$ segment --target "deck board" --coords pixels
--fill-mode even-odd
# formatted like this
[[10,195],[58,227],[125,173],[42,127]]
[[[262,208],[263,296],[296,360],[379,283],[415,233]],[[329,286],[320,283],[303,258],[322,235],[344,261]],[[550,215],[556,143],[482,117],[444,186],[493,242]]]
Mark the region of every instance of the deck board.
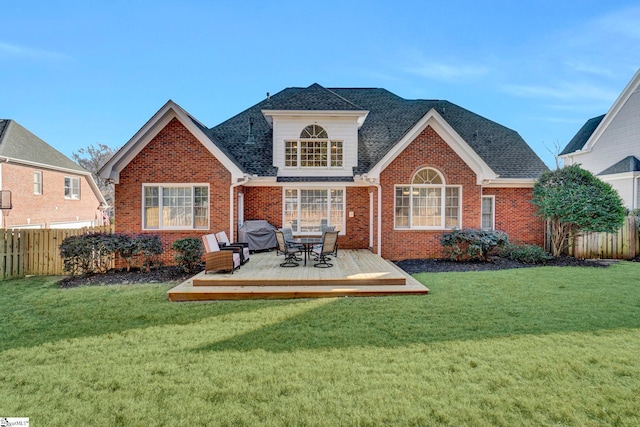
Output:
[[332,262],[335,266],[331,268],[314,268],[311,262],[304,267],[302,261],[298,267],[286,268],[278,266],[284,259],[276,256],[275,252],[257,253],[252,254],[249,262],[233,273],[201,273],[168,291],[168,298],[173,301],[208,300],[330,297],[345,296],[370,296],[420,294],[427,294],[429,290],[395,265],[366,250],[342,250]]

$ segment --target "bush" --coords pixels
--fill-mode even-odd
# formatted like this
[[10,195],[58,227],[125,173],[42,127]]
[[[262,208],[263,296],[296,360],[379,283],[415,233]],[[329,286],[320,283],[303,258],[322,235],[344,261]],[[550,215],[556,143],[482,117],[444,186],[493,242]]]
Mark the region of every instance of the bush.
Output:
[[508,243],[497,248],[496,252],[498,256],[522,263],[531,264],[543,264],[554,258],[550,254],[544,251],[544,249],[538,246],[527,244],[520,244]]
[[179,239],[171,243],[171,248],[177,252],[174,258],[178,266],[182,267],[185,272],[190,273],[194,272],[197,266],[200,264],[203,253],[202,241],[199,239],[191,237]]
[[465,229],[463,230],[454,230],[449,233],[443,235],[440,242],[443,247],[443,251],[446,257],[454,261],[471,260],[477,259],[487,261],[490,251],[499,246],[510,242],[505,232],[488,230]]
[[137,260],[140,253],[140,249],[137,240],[133,237],[129,235],[125,234],[114,234],[115,238],[117,242],[117,253],[120,259],[125,262],[127,271],[129,271],[137,265]]
[[135,239],[139,249],[140,254],[143,256],[142,269],[148,272],[152,266],[160,264],[158,260],[159,255],[163,253],[162,244],[159,235],[145,234],[140,234]]
[[75,236],[70,236],[64,239],[59,247],[60,253],[63,258],[63,269],[73,275],[97,273],[105,273],[108,267],[113,260],[118,246],[118,240],[115,235],[108,233],[94,233]]

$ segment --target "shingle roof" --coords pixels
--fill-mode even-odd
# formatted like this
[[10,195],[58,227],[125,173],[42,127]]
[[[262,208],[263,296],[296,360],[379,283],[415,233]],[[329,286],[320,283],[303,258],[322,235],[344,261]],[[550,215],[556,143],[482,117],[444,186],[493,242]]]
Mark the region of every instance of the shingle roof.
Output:
[[[229,154],[230,158],[245,172],[262,176],[276,176],[277,170],[272,164],[272,129],[262,114],[262,110],[359,110],[370,112],[358,132],[358,165],[353,172],[357,174],[366,173],[409,132],[423,116],[433,108],[437,111],[485,162],[502,178],[536,178],[548,168],[516,132],[447,101],[439,100],[410,100],[404,99],[384,89],[376,88],[324,88],[316,83],[306,88],[288,88],[268,98],[207,131],[207,135]],[[255,144],[246,144],[252,119]]]
[[598,176],[629,172],[640,172],[640,160],[634,156],[629,156],[618,162],[612,166],[597,174]]
[[7,119],[0,119],[0,156],[22,161],[47,165],[56,168],[74,170],[84,174],[88,173],[86,170],[23,127],[13,120]]
[[593,133],[605,116],[604,113],[603,115],[589,119],[574,136],[571,140],[559,155],[564,155],[578,151],[582,149]]

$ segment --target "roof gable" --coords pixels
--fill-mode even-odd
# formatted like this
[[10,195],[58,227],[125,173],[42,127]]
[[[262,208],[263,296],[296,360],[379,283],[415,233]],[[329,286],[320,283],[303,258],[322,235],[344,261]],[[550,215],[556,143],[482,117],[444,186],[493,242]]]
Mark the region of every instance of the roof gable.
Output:
[[563,156],[574,152],[582,150],[591,136],[598,126],[602,121],[606,115],[603,115],[589,119],[574,136],[571,140],[559,155],[559,156]]
[[142,150],[174,117],[181,122],[230,172],[234,182],[244,177],[244,172],[234,160],[225,146],[216,142],[208,129],[173,101],[169,100],[99,171],[100,177],[118,183],[120,173]]
[[0,120],[0,157],[4,157],[16,161],[31,165],[46,166],[56,169],[71,171],[82,174],[88,174],[89,172],[44,141],[13,120]]
[[636,172],[640,172],[640,160],[634,156],[628,156],[610,167],[599,173],[598,176],[609,175],[621,173]]
[[[591,151],[600,138],[627,103],[633,94],[639,90],[640,90],[640,69],[639,69],[614,103],[608,112],[604,116],[600,116],[600,120],[595,128],[590,134],[580,149],[587,151]],[[560,155],[565,156],[580,150],[570,150],[572,143],[571,141]],[[588,124],[589,124],[589,120],[572,140],[576,139],[583,130]],[[599,118],[595,118],[590,120],[595,120]],[[579,141],[574,144],[577,145]]]

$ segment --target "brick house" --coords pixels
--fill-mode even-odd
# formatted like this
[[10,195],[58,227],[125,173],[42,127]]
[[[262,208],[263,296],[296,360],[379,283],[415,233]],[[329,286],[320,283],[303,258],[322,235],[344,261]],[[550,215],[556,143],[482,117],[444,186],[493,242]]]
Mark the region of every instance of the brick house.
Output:
[[103,212],[107,206],[105,201],[90,173],[13,120],[0,120],[0,190],[11,193],[11,210],[3,210],[2,228],[77,228],[103,224]]
[[507,232],[512,239],[534,244],[543,244],[544,229],[530,202],[533,183],[547,167],[516,132],[451,103],[443,100],[405,100],[383,89],[349,88],[327,89],[315,83],[307,88],[287,88],[214,127],[209,129],[171,100],[166,103],[101,170],[100,177],[114,181],[116,231],[160,233],[166,248],[172,240],[224,230],[231,236],[236,235],[237,225],[248,219],[264,219],[278,227],[292,227],[295,235],[319,235],[321,223],[337,227],[340,248],[368,248],[390,260],[441,256],[440,235],[453,228],[496,228]]

